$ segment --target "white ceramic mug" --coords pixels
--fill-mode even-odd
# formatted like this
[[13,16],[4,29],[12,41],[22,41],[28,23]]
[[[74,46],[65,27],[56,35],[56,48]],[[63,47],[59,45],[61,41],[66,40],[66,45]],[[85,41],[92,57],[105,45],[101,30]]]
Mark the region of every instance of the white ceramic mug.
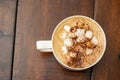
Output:
[[[102,28],[101,27],[96,21],[89,17],[81,15],[73,15],[75,16],[71,16],[66,18],[59,23],[54,30],[53,34],[52,35],[52,39],[50,40],[41,40],[36,42],[37,51],[38,50],[41,52],[53,52],[53,54],[58,62],[64,67],[70,70],[77,71],[79,71],[87,69],[91,67],[97,63],[99,62],[103,55],[105,51],[106,47],[106,39],[105,34]],[[91,65],[83,68],[73,68],[68,66],[61,61],[59,59],[56,55],[54,50],[52,40],[53,42],[54,35],[60,24],[66,20],[70,18],[74,18],[75,17],[81,17],[88,18],[92,21],[95,22],[104,34],[104,36],[105,42],[103,51],[99,58]]]

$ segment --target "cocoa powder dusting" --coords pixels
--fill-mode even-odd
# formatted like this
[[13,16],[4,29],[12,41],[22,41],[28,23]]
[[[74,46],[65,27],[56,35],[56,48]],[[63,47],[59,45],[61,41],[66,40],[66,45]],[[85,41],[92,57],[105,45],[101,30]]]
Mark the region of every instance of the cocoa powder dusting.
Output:
[[68,37],[72,39],[73,43],[73,46],[67,47],[68,50],[67,57],[65,57],[66,61],[66,64],[71,67],[79,68],[82,67],[80,68],[84,67],[86,59],[87,60],[86,56],[89,56],[87,55],[86,54],[86,49],[89,48],[87,49],[91,48],[89,49],[95,49],[96,47],[92,42],[91,44],[91,40],[86,38],[85,37],[85,41],[83,42],[77,42],[76,40],[78,37],[72,34],[71,33],[75,33],[77,30],[78,29],[84,29],[85,31],[92,30],[88,27],[90,27],[88,23],[84,23],[86,22],[82,20],[78,20],[76,23],[76,25],[72,27],[71,28],[70,30],[71,34],[70,32],[68,36]]

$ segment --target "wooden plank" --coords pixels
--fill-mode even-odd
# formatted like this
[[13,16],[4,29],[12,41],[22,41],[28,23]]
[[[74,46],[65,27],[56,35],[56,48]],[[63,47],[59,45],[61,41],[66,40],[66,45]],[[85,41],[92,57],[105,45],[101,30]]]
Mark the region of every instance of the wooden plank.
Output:
[[11,76],[11,69],[12,57],[13,45],[14,29],[15,16],[16,4],[16,0],[0,0],[0,80],[10,80]]
[[79,14],[87,15],[88,16],[93,17],[93,7],[94,1],[92,0],[49,0],[19,0],[18,14],[17,25],[15,49],[14,63],[13,80],[57,80],[76,80],[74,79],[89,80],[90,78],[90,69],[87,70],[82,72],[73,72],[65,69],[60,65],[58,63],[55,59],[52,53],[40,53],[40,52],[36,50],[36,41],[39,40],[50,39],[52,34],[53,30],[58,23],[63,19],[69,16]]
[[93,71],[92,80],[120,80],[120,0],[98,0],[96,1],[95,12],[95,19],[100,23],[104,30],[106,34],[107,40],[107,46],[105,54],[101,61],[94,67]]
[[15,14],[16,4],[16,0],[0,0],[0,36],[3,35],[8,35],[6,36],[10,35],[13,35],[14,25]]
[[10,80],[11,70],[12,56],[12,49],[13,43],[12,45],[13,41],[12,42],[13,38],[11,37],[0,37],[0,80]]

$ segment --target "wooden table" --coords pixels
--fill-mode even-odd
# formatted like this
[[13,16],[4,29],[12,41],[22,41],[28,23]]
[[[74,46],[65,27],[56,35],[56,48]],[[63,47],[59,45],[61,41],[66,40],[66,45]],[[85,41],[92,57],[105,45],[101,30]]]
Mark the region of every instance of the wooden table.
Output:
[[[120,0],[0,0],[0,80],[120,80]],[[88,16],[96,20],[102,27],[106,34],[107,40],[107,48],[105,54],[99,63],[95,65],[95,66],[84,71],[79,72],[75,72],[64,69],[61,65],[58,64],[52,53],[40,53],[40,52],[36,50],[36,44],[35,44],[37,40],[49,40],[56,25],[63,19],[67,17],[74,15],[83,15]]]

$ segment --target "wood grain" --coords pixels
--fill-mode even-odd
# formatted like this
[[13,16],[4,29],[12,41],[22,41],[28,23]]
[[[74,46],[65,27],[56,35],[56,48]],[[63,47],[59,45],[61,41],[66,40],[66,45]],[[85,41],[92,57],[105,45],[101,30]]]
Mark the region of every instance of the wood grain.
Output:
[[[11,75],[10,77],[11,73],[11,69],[12,57],[12,49],[13,43],[12,45],[13,41],[12,42],[13,38],[11,37],[6,37],[2,36],[4,37],[0,37],[0,80],[10,80]],[[6,50],[5,51],[5,49],[6,49]]]
[[11,69],[12,59],[13,45],[14,29],[15,16],[16,4],[16,0],[0,0],[0,80],[10,80],[11,76]]
[[16,0],[0,0],[0,36],[3,35],[5,36],[6,34],[8,36],[9,35],[13,36],[14,30],[13,32],[14,28],[14,24],[15,20],[14,22],[15,18],[15,14],[16,4]]
[[93,69],[92,79],[90,80],[120,80],[120,57],[119,59],[120,53],[120,0],[96,0],[95,11],[95,19],[100,23],[104,30],[106,34],[107,40],[107,46],[105,54],[101,61],[96,65]]
[[53,31],[56,25],[63,19],[69,16],[74,15],[80,14],[88,16],[93,18],[94,1],[92,0],[19,0],[18,9],[17,23],[16,36],[15,48],[14,65],[13,76],[13,80],[57,80],[55,79],[60,80],[90,80],[90,69],[80,72],[73,72],[65,69],[60,65],[58,63],[55,59],[52,53],[41,53],[36,50],[36,41],[39,40],[50,39]]

